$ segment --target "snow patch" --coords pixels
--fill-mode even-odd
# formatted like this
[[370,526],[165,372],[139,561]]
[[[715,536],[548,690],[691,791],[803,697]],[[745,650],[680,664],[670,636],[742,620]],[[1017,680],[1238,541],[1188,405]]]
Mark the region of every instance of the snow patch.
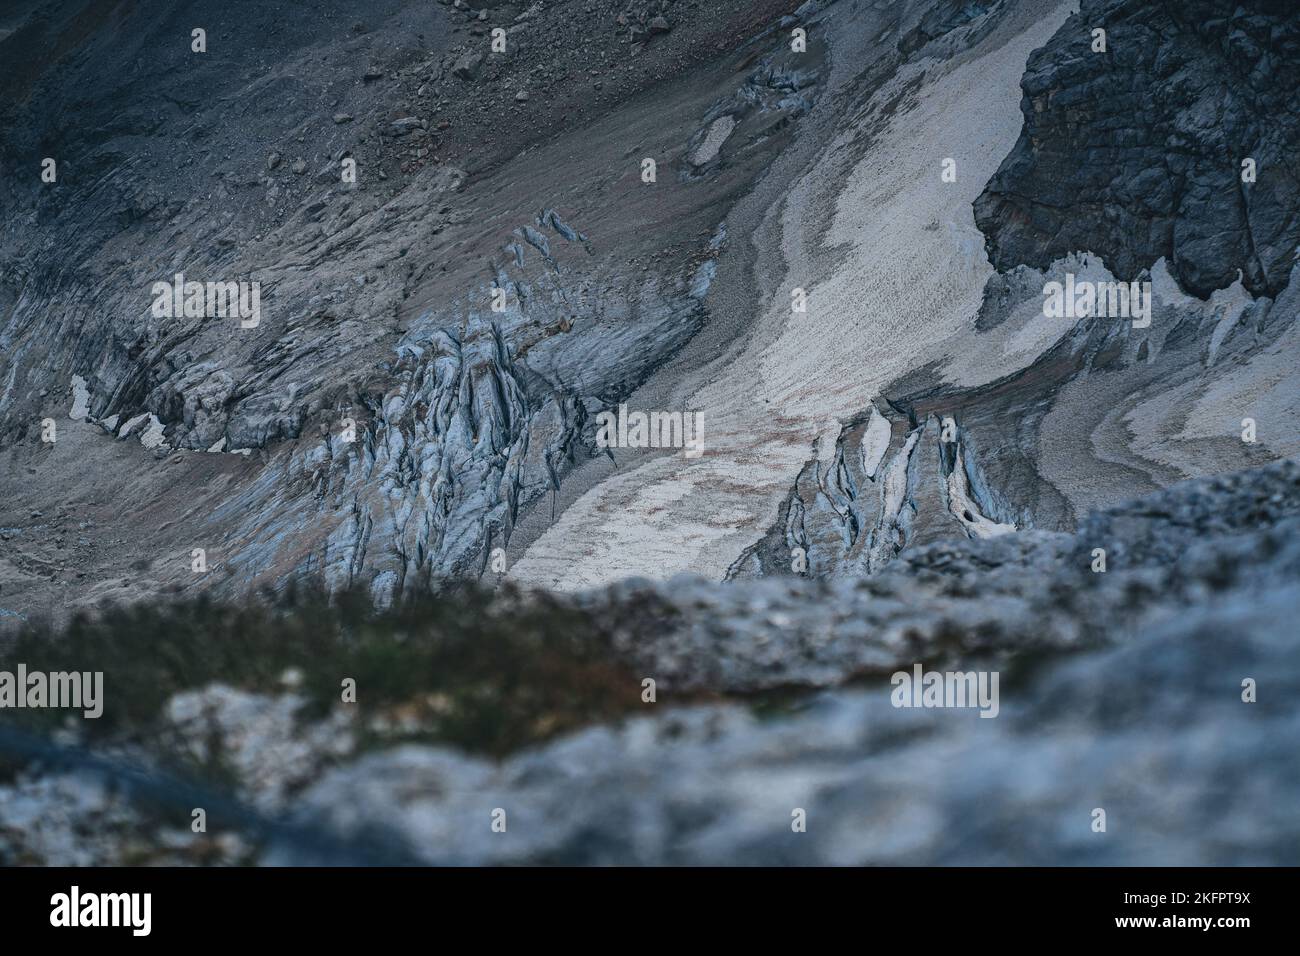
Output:
[[86,381],[82,376],[74,375],[72,379],[73,405],[69,413],[69,418],[77,420],[84,420],[89,413],[89,392]]

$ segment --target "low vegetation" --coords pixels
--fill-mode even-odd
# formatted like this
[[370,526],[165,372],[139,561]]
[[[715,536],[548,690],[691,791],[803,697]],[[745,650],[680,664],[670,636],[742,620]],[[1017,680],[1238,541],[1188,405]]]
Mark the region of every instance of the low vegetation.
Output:
[[[0,654],[0,670],[24,663],[29,671],[103,671],[105,700],[102,718],[78,722],[92,738],[149,732],[168,700],[179,692],[217,683],[270,694],[292,687],[305,698],[304,717],[319,716],[337,706],[356,706],[364,728],[391,727],[382,734],[450,743],[470,751],[498,755],[589,723],[613,719],[641,705],[639,678],[613,656],[607,640],[584,614],[542,596],[462,586],[440,594],[412,597],[386,609],[374,606],[365,591],[328,595],[312,587],[233,604],[204,597],[105,609],[77,616],[62,627],[29,623]],[[67,719],[67,710],[10,710],[5,717],[48,730]],[[356,704],[343,703],[343,681],[355,680]]]

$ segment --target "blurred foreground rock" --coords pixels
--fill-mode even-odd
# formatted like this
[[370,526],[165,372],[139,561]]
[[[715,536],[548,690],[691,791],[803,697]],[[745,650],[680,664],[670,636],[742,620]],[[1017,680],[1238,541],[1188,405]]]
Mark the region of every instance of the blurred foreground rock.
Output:
[[[1288,461],[1251,471],[1190,482],[1090,516],[1076,536],[1035,532],[920,547],[872,579],[632,582],[568,598],[594,616],[637,672],[656,680],[656,699],[640,717],[596,725],[494,761],[440,746],[357,747],[358,726],[337,716],[307,719],[293,690],[268,697],[216,686],[176,695],[166,709],[166,732],[196,753],[221,753],[234,792],[247,804],[296,827],[293,841],[245,840],[235,833],[192,834],[157,820],[95,774],[29,767],[0,788],[0,840],[5,862],[324,862],[302,831],[350,846],[376,841],[405,857],[430,863],[1183,864],[1295,864],[1300,828],[1300,767],[1293,757],[1300,721],[1296,617],[1300,609],[1300,466]],[[929,670],[999,671],[999,714],[983,720],[976,709],[895,709],[888,675],[919,663]],[[790,829],[795,809],[807,811],[807,833]],[[1091,571],[1096,547],[1107,552],[1107,572]],[[1096,808],[1106,810],[1106,833],[1091,830]],[[1245,680],[1255,681],[1257,702],[1242,701]],[[491,830],[496,809],[505,810],[506,832]]]

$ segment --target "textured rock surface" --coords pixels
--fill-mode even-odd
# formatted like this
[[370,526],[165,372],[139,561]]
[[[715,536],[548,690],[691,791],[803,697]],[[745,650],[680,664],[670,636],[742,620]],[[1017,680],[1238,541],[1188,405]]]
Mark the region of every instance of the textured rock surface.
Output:
[[[1030,59],[1023,81],[1025,132],[976,205],[976,220],[989,239],[990,260],[1001,270],[1021,264],[1042,268],[1075,251],[1097,253],[1117,276],[1130,281],[1163,257],[1183,288],[1202,297],[1233,284],[1240,272],[1245,288],[1256,295],[1276,296],[1288,283],[1300,240],[1300,189],[1291,159],[1300,147],[1300,27],[1293,4],[1278,0],[1191,0],[1173,5],[1129,0],[1085,0],[1059,33]],[[1093,52],[1095,29],[1106,30],[1106,52]],[[1256,182],[1242,182],[1243,161],[1253,159]]]
[[[1036,531],[911,549],[877,576],[856,581],[634,582],[567,598],[593,615],[639,672],[658,679],[658,700],[627,720],[579,731],[495,762],[442,747],[409,745],[356,756],[353,717],[295,720],[296,694],[266,697],[214,686],[180,694],[166,707],[167,732],[142,745],[146,752],[174,739],[192,750],[225,754],[232,785],[252,805],[288,813],[298,830],[345,844],[366,840],[399,858],[442,863],[943,863],[1252,864],[1296,862],[1300,777],[1291,753],[1300,721],[1295,615],[1300,606],[1300,466],[1287,461],[1254,471],[1191,482],[1089,516],[1076,536]],[[221,830],[199,839],[160,829],[108,779],[31,771],[0,787],[0,831],[12,860],[117,863],[129,857],[194,862],[240,859],[241,852],[275,864],[319,862],[313,842]],[[894,708],[886,675],[918,662],[930,669],[997,670],[1001,677],[998,715],[984,720],[973,710]],[[794,807],[808,811],[807,833],[789,830]],[[495,807],[507,812],[507,834],[490,830]],[[1095,807],[1107,810],[1107,832],[1090,830]],[[1244,679],[1257,681],[1258,702],[1242,701]],[[1091,571],[1096,547],[1107,550],[1107,571]],[[713,704],[680,702],[701,689],[715,696]]]
[[[682,623],[657,621],[639,636],[648,669],[734,689],[840,680],[906,660],[1002,667],[1001,712],[989,721],[970,711],[895,709],[883,678],[804,698],[777,717],[733,705],[678,709],[581,734],[494,766],[437,749],[402,748],[332,771],[303,795],[304,814],[346,832],[384,820],[427,860],[442,862],[925,864],[1293,864],[1300,782],[1289,742],[1300,729],[1294,619],[1300,599],[1300,468],[1290,465],[1189,484],[1095,515],[1073,539],[1016,536],[923,548],[877,579],[907,602],[857,600],[826,582],[813,591],[776,584],[660,586],[658,599],[681,614]],[[601,598],[636,609],[620,620],[641,618],[635,589],[620,588]],[[1092,546],[1106,546],[1112,562],[1104,575],[1087,570]],[[507,808],[508,834],[492,834],[489,814]],[[807,810],[808,833],[790,832],[791,810]],[[1242,702],[1244,678],[1259,682],[1259,703]],[[1107,833],[1090,830],[1095,807],[1107,811]],[[271,851],[275,861],[300,858]]]

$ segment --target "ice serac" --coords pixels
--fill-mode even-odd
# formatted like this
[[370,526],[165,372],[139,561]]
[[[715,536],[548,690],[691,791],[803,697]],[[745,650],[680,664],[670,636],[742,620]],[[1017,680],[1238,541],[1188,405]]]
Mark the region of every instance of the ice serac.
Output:
[[[484,280],[454,305],[428,310],[415,319],[396,347],[396,358],[383,369],[389,391],[367,396],[354,444],[330,435],[294,454],[285,467],[296,480],[319,490],[317,509],[333,530],[321,549],[313,549],[295,573],[321,572],[331,589],[364,583],[385,603],[406,588],[430,586],[438,577],[482,574],[493,548],[508,546],[521,510],[557,492],[568,469],[592,456],[589,413],[634,384],[698,328],[698,304],[681,290],[646,281],[634,308],[591,290],[588,237],[550,207],[509,233]],[[250,525],[245,534],[256,550],[264,538]],[[577,261],[562,256],[560,247],[575,245]]]
[[[323,0],[321,18],[287,33],[272,6],[237,16],[210,0],[181,0],[160,20],[142,9],[107,18],[98,4],[76,0],[0,11],[0,163],[37,174],[1,178],[0,288],[0,465],[8,493],[0,519],[19,558],[0,564],[0,586],[18,608],[68,606],[63,589],[76,580],[71,604],[173,591],[282,587],[304,575],[371,588],[382,599],[437,578],[479,575],[495,547],[521,548],[562,508],[571,472],[606,455],[595,447],[591,422],[675,359],[703,326],[728,211],[782,152],[818,95],[826,45],[795,56],[775,25],[798,4],[779,0],[698,5],[677,12],[670,32],[645,33],[645,17],[612,0],[589,4],[582,17],[539,4],[511,26],[510,56],[482,56],[487,27],[463,6],[379,0],[362,15],[343,0]],[[262,320],[254,329],[212,316],[153,316],[151,288],[182,273],[189,282],[246,279],[260,283]],[[53,509],[79,523],[80,548],[61,550],[24,516]],[[173,38],[191,20],[224,37],[224,59],[193,54]],[[590,59],[636,63],[592,83]],[[58,181],[42,184],[32,157],[57,156]],[[201,545],[217,574],[192,575],[187,554]],[[59,444],[40,443],[38,422],[58,419]],[[657,183],[639,179],[643,156],[659,160]]]
[[1017,530],[1014,519],[1000,520],[1006,505],[988,492],[956,420],[931,413],[921,420],[890,407],[888,417],[873,404],[866,415],[843,426],[830,460],[811,459],[804,468],[781,509],[777,524],[755,545],[747,549],[727,573],[731,579],[766,574],[846,575],[850,577],[878,572],[906,548],[964,534],[972,538],[990,537]]

